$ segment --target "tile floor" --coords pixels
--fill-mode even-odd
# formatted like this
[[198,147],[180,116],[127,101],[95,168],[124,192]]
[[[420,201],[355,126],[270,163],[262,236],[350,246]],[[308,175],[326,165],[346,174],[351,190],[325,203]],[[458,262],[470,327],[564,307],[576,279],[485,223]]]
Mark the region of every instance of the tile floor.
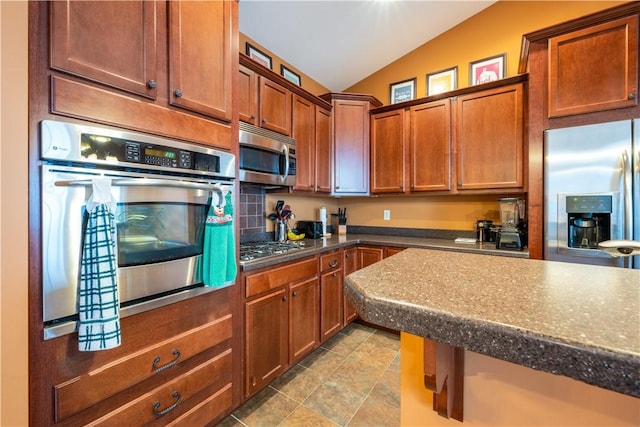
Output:
[[352,323],[298,363],[217,425],[225,427],[284,426],[339,426],[394,427],[400,425],[400,350],[399,335],[376,329],[357,323]]

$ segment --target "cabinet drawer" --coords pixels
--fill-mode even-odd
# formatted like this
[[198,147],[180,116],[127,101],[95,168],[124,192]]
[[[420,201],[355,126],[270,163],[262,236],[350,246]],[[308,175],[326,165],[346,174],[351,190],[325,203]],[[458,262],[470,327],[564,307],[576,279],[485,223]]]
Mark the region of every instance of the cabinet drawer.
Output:
[[229,383],[219,390],[178,418],[166,425],[172,427],[180,427],[203,426],[215,419],[225,411],[232,406],[232,385]]
[[134,419],[136,425],[145,425],[175,410],[180,410],[180,406],[186,403],[189,399],[202,390],[218,381],[226,379],[227,383],[231,382],[232,354],[230,349],[216,357],[173,379],[149,392],[142,395],[123,406],[88,424],[89,426],[108,425],[130,425]]
[[232,315],[227,315],[202,326],[188,331],[156,345],[148,347],[80,376],[55,386],[55,420],[59,421],[165,370],[190,358],[195,355],[232,337]]
[[273,268],[263,272],[249,275],[245,277],[246,295],[247,298],[276,288],[317,274],[318,265],[316,257],[291,264],[288,263],[284,266]]
[[320,267],[322,272],[333,269],[341,268],[343,260],[342,259],[342,252],[334,252],[329,254],[321,255],[320,260]]

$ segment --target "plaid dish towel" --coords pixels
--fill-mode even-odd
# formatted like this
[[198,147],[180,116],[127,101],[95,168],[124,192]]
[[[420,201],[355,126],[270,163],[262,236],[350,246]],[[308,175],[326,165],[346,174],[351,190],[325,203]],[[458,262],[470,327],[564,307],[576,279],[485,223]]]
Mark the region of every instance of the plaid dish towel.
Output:
[[113,200],[111,196],[111,181],[107,178],[94,178],[93,183],[93,193],[86,205],[87,220],[82,250],[78,291],[78,310],[79,316],[78,335],[79,351],[93,351],[110,349],[120,345],[119,298],[118,294],[115,231],[115,220]]

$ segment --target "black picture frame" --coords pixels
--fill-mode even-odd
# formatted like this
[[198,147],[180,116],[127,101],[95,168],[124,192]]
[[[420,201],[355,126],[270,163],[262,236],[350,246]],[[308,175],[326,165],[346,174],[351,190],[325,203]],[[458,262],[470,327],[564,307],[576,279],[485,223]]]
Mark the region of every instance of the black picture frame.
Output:
[[454,66],[449,68],[426,74],[426,96],[434,95],[450,91],[457,89],[458,71],[458,67]]
[[300,75],[293,71],[284,65],[282,63],[280,66],[280,74],[286,79],[290,81],[299,86],[301,86],[301,79]]
[[415,77],[413,78],[393,83],[390,84],[390,104],[393,104],[410,100],[415,99],[416,95],[416,88],[417,78]]
[[258,49],[254,46],[247,42],[246,45],[246,55],[257,62],[269,69],[272,69],[272,58],[268,55]]
[[470,62],[469,67],[469,85],[472,86],[502,79],[506,77],[506,53],[501,54],[489,57]]

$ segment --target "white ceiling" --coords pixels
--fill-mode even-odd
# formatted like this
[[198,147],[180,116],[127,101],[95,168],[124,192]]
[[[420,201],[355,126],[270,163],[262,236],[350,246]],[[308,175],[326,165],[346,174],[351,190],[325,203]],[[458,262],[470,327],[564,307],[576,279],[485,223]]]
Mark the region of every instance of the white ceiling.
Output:
[[338,0],[334,1],[292,0],[277,1],[267,0],[239,0],[239,28],[241,32],[315,80],[333,92],[342,91],[489,6],[496,0],[441,0],[437,1],[403,0]]

